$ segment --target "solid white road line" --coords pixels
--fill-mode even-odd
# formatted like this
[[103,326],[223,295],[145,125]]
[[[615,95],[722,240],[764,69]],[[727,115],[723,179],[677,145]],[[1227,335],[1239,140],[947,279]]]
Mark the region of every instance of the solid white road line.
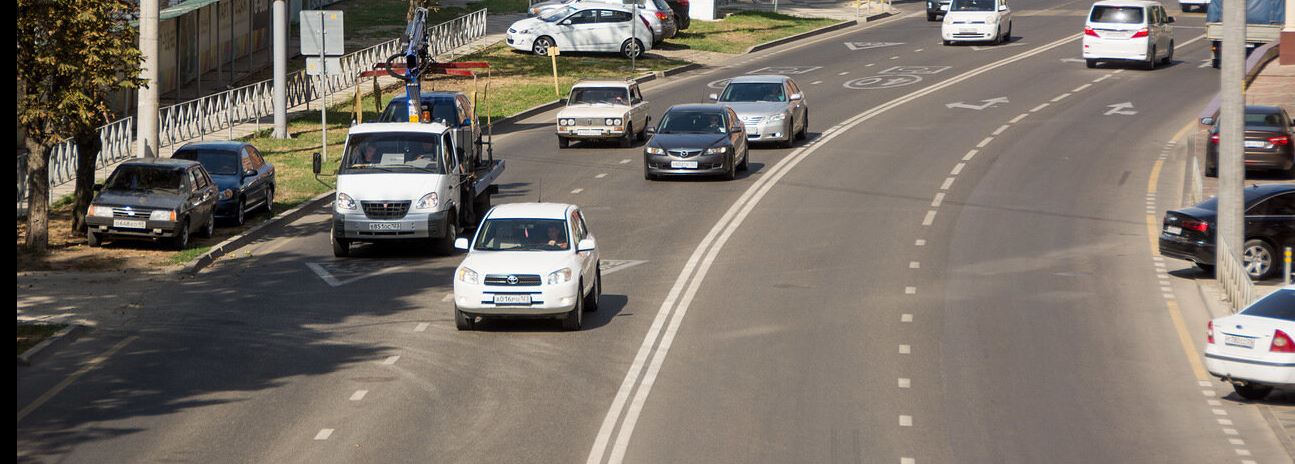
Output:
[[381,362],[381,364],[386,365],[392,365],[396,363],[399,359],[401,357],[398,355],[394,355],[386,358]]
[[423,332],[431,325],[428,323],[425,322],[417,324],[414,330],[416,332]]
[[139,338],[138,336],[130,336],[120,341],[98,356],[87,362],[75,372],[38,397],[28,405],[17,412],[16,423],[20,423],[23,419],[51,399],[78,379],[102,363],[129,344]]
[[1075,34],[1045,45],[984,65],[873,107],[850,118],[841,124],[840,129],[824,132],[817,143],[796,149],[773,166],[766,175],[756,180],[716,223],[694,250],[659,309],[599,429],[587,459],[590,464],[606,461],[610,464],[618,464],[622,462],[638,418],[690,304],[720,250],[768,191],[785,175],[820,146],[858,125],[899,106],[968,80],[993,70],[1040,54],[1078,39],[1081,35]]
[[326,428],[322,429],[315,435],[314,440],[320,441],[328,439],[335,430],[330,428]]
[[349,401],[359,401],[363,399],[367,394],[369,390],[357,390],[350,396]]

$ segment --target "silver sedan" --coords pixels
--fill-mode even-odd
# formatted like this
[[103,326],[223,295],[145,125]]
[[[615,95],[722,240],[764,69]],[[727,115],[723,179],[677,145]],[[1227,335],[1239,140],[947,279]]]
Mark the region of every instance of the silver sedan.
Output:
[[737,77],[730,80],[720,94],[710,94],[710,99],[726,105],[734,109],[744,124],[749,142],[775,142],[784,147],[792,147],[796,140],[803,140],[807,136],[809,112],[808,104],[801,90],[791,78],[779,75],[755,75]]

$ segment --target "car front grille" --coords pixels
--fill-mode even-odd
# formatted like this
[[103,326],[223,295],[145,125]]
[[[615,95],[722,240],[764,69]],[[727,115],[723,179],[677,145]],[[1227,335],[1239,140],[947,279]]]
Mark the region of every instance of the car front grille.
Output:
[[764,120],[764,116],[745,116],[740,118],[745,125],[756,125],[760,123]]
[[402,219],[407,213],[410,205],[410,201],[362,201],[361,204],[366,216],[370,219]]
[[116,218],[141,219],[148,219],[154,209],[150,208],[140,208],[132,207],[128,208],[124,207],[113,207],[113,217]]
[[541,283],[541,277],[538,275],[523,274],[507,275],[500,275],[493,274],[485,276],[484,283],[489,286],[539,286]]
[[698,149],[670,149],[666,152],[671,156],[682,158],[686,158],[696,156],[702,153],[702,150]]

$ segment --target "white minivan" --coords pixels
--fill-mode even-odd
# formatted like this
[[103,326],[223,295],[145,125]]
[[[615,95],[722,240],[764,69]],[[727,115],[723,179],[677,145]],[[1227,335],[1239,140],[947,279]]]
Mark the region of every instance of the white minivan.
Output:
[[1011,39],[1012,27],[1012,13],[1005,0],[952,0],[942,22],[941,33],[943,44],[950,45],[955,42],[980,42],[1003,43]]
[[1172,59],[1174,48],[1173,26],[1174,18],[1169,16],[1161,3],[1147,0],[1109,0],[1095,3],[1091,8],[1084,30],[1082,45],[1087,68],[1095,68],[1099,62],[1118,61],[1131,61],[1141,63],[1145,69],[1153,69],[1159,64],[1168,64]]

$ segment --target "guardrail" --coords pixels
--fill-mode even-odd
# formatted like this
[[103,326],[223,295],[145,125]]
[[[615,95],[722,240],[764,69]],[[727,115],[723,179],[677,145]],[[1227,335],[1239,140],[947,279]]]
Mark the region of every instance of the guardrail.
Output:
[[[252,122],[259,125],[261,119],[273,115],[273,80],[271,79],[172,105],[159,110],[159,148],[178,144],[195,138],[200,140],[224,130],[229,131],[224,138],[231,138],[234,125]],[[292,108],[320,98],[326,84],[329,94],[338,93],[355,85],[359,73],[401,51],[400,39],[394,39],[345,55],[341,59],[342,73],[322,78],[307,76],[303,70],[287,75],[287,107]],[[429,51],[433,56],[441,55],[485,36],[487,12],[485,8],[433,26],[427,31]],[[127,117],[98,128],[102,145],[98,163],[100,168],[133,156],[135,149],[134,117]],[[64,140],[52,148],[50,160],[50,187],[75,180],[78,151],[73,140]],[[26,200],[26,154],[18,153],[18,205]]]
[[1218,257],[1216,264],[1216,278],[1228,301],[1231,309],[1234,313],[1254,301],[1255,290],[1254,285],[1246,271],[1242,260],[1229,251],[1233,248],[1221,237],[1217,237]]

